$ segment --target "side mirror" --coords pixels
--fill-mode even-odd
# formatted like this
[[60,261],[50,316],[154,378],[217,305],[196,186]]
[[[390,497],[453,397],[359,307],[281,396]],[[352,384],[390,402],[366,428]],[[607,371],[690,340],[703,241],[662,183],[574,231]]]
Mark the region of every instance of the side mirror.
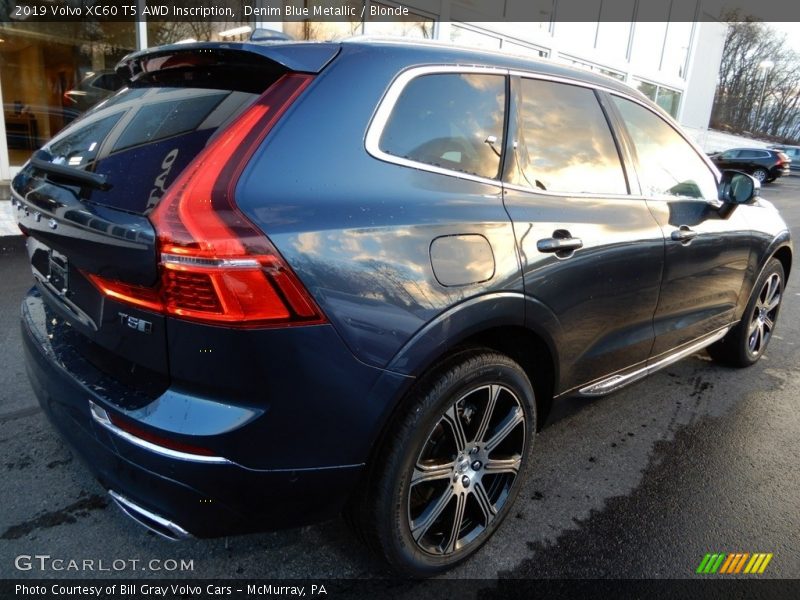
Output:
[[727,204],[744,204],[759,196],[761,187],[760,182],[748,174],[738,171],[724,170],[718,188],[720,200]]

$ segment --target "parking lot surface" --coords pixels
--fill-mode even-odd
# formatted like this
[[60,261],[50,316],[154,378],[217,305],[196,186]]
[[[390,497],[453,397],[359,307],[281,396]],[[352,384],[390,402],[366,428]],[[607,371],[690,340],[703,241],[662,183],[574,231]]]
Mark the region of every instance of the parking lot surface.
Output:
[[[534,469],[506,523],[477,556],[445,576],[457,578],[548,577],[691,578],[706,552],[767,552],[775,555],[762,577],[800,578],[800,273],[796,265],[784,297],[777,330],[765,357],[751,369],[735,370],[716,365],[702,352],[622,391],[598,400],[572,399],[559,402],[537,439]],[[18,305],[31,280],[20,238],[0,238],[0,537],[0,571],[3,577],[68,577],[329,578],[386,576],[383,565],[360,546],[340,519],[299,529],[234,538],[171,543],[148,532],[121,515],[86,469],[60,440],[39,409],[24,373],[18,322]],[[762,196],[776,203],[794,231],[800,231],[800,176],[790,176],[764,188]],[[39,554],[58,559],[93,562],[93,570],[17,569],[16,556]],[[191,570],[171,569],[171,562],[191,561]],[[101,563],[110,570],[97,571]]]

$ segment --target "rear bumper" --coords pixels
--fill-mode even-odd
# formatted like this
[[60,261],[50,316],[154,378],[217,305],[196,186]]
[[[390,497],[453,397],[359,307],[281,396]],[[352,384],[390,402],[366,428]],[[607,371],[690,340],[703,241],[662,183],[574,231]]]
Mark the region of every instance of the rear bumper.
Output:
[[[90,411],[91,403],[110,412],[118,409],[92,387],[80,369],[73,369],[71,361],[79,360],[63,352],[47,333],[51,314],[36,290],[31,290],[22,307],[22,327],[27,371],[37,398],[44,411],[63,437],[90,468],[102,485],[118,497],[176,527],[175,531],[198,537],[209,537],[294,526],[335,516],[341,509],[362,471],[362,464],[313,468],[262,469],[243,466],[236,462],[213,464],[176,459],[147,450],[104,427]],[[270,445],[263,440],[248,438],[252,431],[244,427],[226,433],[227,443],[249,444],[255,453],[266,451]],[[272,415],[267,412],[258,419],[265,419]],[[179,392],[167,390],[173,397]]]

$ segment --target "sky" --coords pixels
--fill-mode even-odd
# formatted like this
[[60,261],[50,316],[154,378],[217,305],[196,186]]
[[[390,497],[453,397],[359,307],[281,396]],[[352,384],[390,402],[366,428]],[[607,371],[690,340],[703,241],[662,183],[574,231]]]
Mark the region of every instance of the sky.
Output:
[[800,53],[800,23],[796,22],[767,22],[766,24],[778,31],[787,34],[787,41],[796,52]]

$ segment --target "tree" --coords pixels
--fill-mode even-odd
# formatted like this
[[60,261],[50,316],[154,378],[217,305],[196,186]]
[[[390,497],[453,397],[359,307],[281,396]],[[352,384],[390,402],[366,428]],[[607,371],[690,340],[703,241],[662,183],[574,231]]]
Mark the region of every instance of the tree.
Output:
[[[735,11],[728,16],[729,26],[721,64],[718,83],[712,113],[712,124],[717,127],[724,126],[738,132],[757,132],[778,138],[797,137],[798,119],[800,80],[800,56],[788,46],[785,34],[780,34],[767,25],[750,17],[741,20]],[[764,68],[764,60],[772,63],[772,68]]]

